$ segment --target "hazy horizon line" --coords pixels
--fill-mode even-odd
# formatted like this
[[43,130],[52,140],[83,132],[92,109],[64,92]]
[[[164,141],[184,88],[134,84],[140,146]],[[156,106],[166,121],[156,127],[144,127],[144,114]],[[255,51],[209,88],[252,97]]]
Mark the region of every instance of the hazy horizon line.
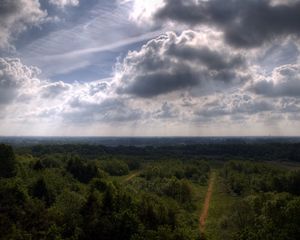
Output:
[[27,135],[14,136],[12,135],[0,135],[0,138],[300,138],[300,135],[234,135],[230,136],[221,135],[201,136],[183,136],[185,135],[163,136],[156,135],[150,136],[146,136],[142,135],[138,136],[101,136],[91,135],[83,136],[85,135],[79,136],[60,136],[40,135],[31,135],[33,136]]

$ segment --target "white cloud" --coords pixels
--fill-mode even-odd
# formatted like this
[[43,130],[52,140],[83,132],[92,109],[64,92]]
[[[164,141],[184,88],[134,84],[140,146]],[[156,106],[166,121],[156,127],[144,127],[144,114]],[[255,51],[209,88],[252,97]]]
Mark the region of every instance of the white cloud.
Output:
[[39,69],[34,67],[30,67],[23,65],[19,59],[11,58],[0,58],[0,104],[7,104],[25,95],[30,95],[37,87],[40,84],[40,80],[36,77],[39,73]]
[[256,81],[250,83],[248,87],[249,90],[259,95],[263,95],[269,97],[293,97],[300,98],[300,64],[289,64],[278,67],[273,70],[272,75],[264,78],[262,77]]
[[[298,0],[282,0],[244,1],[249,4],[236,6],[235,0],[224,3],[219,0],[204,1],[192,0],[133,0],[103,1],[83,3],[78,0],[47,0],[55,6],[50,7],[49,12],[56,13],[64,20],[49,32],[46,28],[25,39],[26,45],[20,39],[16,54],[21,57],[27,66],[20,59],[12,58],[0,58],[0,134],[81,135],[233,135],[244,134],[248,135],[276,133],[294,133],[295,126],[299,126],[300,98],[299,34],[297,9],[300,5]],[[2,0],[0,6],[0,48],[11,47],[13,42],[19,34],[34,26],[39,26],[49,19],[46,10],[42,10],[39,0]],[[259,14],[254,22],[246,16],[252,16],[254,6],[266,6],[272,12],[278,7],[283,10],[282,17],[286,20],[279,26],[272,22],[264,21],[267,15]],[[114,58],[128,48],[136,49],[131,51],[113,67]],[[89,75],[90,68],[94,75],[90,78],[96,78],[105,72],[106,79],[89,82],[85,77]],[[53,80],[65,75],[70,82]],[[67,20],[83,13],[74,23]],[[76,70],[76,79],[69,79]],[[42,71],[36,68],[27,65],[37,65]],[[110,68],[116,70],[109,75]],[[166,34],[162,26],[169,31]],[[290,15],[293,18],[289,24]]]
[[247,64],[242,52],[236,51],[223,43],[220,39],[220,33],[207,30],[197,32],[193,31],[184,31],[182,34],[178,35],[173,32],[169,32],[158,37],[148,42],[138,51],[130,51],[121,63],[117,67],[117,71],[115,79],[117,83],[119,93],[133,95],[141,97],[149,98],[178,91],[190,91],[197,95],[206,95],[217,91],[221,91],[234,85],[236,86],[244,81],[248,78]]
[[42,87],[41,91],[43,99],[44,98],[52,98],[56,97],[60,95],[66,91],[70,90],[72,88],[70,84],[65,83],[61,81],[58,82],[50,83]]
[[79,0],[49,0],[50,3],[55,5],[59,7],[72,6],[78,6],[79,4]]
[[112,94],[109,83],[101,80],[81,84],[77,82],[70,84],[61,81],[53,82],[38,77],[40,72],[37,68],[25,66],[19,59],[0,58],[0,111],[5,115],[4,119],[9,119],[14,122],[24,123],[24,121],[37,124],[39,121],[44,122],[62,122],[78,124],[87,124],[97,122],[123,122],[134,121],[140,118],[142,114],[142,110],[131,108],[129,104],[125,101]]
[[131,0],[127,1],[124,1],[128,3],[129,1],[132,5],[132,10],[130,14],[130,17],[131,19],[139,24],[143,24],[147,23],[148,24],[152,19],[153,15],[158,8],[162,6],[163,6],[164,2],[163,0]]
[[40,24],[45,21],[47,16],[47,12],[41,9],[40,4],[38,0],[2,0],[0,4],[0,48],[7,48],[11,47],[11,41],[20,33],[24,31],[28,28],[32,26],[36,26]]

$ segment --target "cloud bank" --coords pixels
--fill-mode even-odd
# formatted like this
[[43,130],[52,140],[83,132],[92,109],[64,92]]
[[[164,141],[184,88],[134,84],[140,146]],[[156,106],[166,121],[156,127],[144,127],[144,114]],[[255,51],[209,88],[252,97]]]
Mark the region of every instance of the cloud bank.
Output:
[[[247,77],[243,72],[246,66],[246,61],[241,53],[235,53],[234,50],[218,41],[218,34],[213,32],[202,32],[186,31],[177,36],[173,31],[168,33],[150,41],[142,47],[140,51],[129,52],[119,67],[117,77],[119,82],[118,93],[123,94],[130,94],[147,98],[182,90],[190,91],[194,89],[195,94],[205,95],[212,91],[217,91],[242,82]],[[209,39],[216,39],[213,44],[209,44]]]
[[[114,2],[113,7],[109,3],[103,8],[95,8],[91,11],[93,18],[72,28],[52,32],[45,38],[37,39],[22,52],[29,58],[9,57],[0,57],[0,134],[47,135],[222,135],[286,135],[299,134],[300,124],[300,60],[299,62],[300,0],[230,0],[226,1],[218,0],[201,1],[191,0],[163,0],[149,1],[129,0]],[[66,13],[66,20],[73,14],[77,15],[87,2],[74,0],[50,0],[51,8],[43,10],[38,0],[0,0],[0,49],[12,48],[15,40],[34,26],[42,27],[48,16],[48,10]],[[114,64],[109,76],[101,77],[102,67],[112,55]],[[100,78],[87,81],[84,76],[84,69],[92,65],[94,74]],[[63,73],[73,71],[77,71],[74,79],[64,79],[64,73],[54,78],[46,71]],[[30,60],[36,58],[41,64],[41,69],[31,65]],[[120,29],[119,23],[126,19],[127,29]],[[107,19],[108,25],[98,27],[100,22]],[[63,45],[66,41],[71,42],[65,49]],[[41,53],[46,53],[47,57],[40,59]],[[86,48],[81,48],[82,43],[88,43]],[[121,30],[110,32],[108,28]],[[113,43],[110,39],[122,39]],[[81,31],[86,31],[84,36],[79,35]],[[120,10],[129,12],[122,15]],[[141,34],[135,35],[137,28]],[[128,38],[123,37],[128,30]],[[107,13],[112,7],[115,11]],[[66,27],[72,26],[69,22]],[[100,15],[99,19],[93,17]]]

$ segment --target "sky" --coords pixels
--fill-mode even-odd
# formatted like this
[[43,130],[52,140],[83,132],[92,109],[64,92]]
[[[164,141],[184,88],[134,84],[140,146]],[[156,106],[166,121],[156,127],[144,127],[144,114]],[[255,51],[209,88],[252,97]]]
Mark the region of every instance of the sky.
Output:
[[0,0],[0,135],[5,136],[300,136],[300,0],[76,0]]

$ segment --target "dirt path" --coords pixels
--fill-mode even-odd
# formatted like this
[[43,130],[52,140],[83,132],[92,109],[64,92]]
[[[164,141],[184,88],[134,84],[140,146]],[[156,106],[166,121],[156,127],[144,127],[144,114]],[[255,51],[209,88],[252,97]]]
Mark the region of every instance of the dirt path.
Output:
[[209,183],[206,195],[205,197],[205,201],[203,206],[202,211],[199,218],[199,227],[201,235],[203,235],[205,230],[205,224],[208,214],[210,202],[212,194],[214,182],[215,181],[216,173],[214,172],[212,172],[209,181]]
[[131,174],[126,178],[125,177],[124,182],[128,182],[129,181],[140,174],[140,172],[136,172]]

